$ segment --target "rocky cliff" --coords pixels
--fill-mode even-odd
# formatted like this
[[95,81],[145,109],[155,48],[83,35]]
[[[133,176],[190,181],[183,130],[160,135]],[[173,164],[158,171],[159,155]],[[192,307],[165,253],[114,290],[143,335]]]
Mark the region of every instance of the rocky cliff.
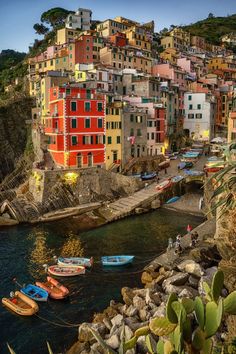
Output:
[[0,182],[10,173],[17,167],[17,164],[24,153],[28,149],[30,149],[29,143],[27,146],[27,138],[31,135],[30,126],[27,122],[31,120],[31,109],[33,106],[33,101],[30,97],[20,94],[7,100],[0,104],[0,173]]

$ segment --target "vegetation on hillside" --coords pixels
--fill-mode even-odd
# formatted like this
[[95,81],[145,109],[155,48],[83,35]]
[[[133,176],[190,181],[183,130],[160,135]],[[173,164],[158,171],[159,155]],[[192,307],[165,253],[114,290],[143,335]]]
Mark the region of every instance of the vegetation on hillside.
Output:
[[27,53],[23,53],[8,49],[6,50],[2,50],[2,52],[0,54],[0,71],[5,70],[3,69],[8,69],[14,66],[20,62],[25,58],[26,54]]
[[209,13],[208,18],[197,22],[183,27],[183,29],[189,31],[192,35],[196,35],[204,37],[208,42],[214,44],[219,45],[221,41],[220,40],[221,36],[234,32],[236,33],[236,14],[229,15],[226,17],[214,17],[214,15]]

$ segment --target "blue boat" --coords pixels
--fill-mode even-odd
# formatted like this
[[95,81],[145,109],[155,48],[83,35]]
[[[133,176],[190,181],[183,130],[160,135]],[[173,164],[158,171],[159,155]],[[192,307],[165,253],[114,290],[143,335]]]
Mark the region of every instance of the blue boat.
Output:
[[184,179],[184,177],[180,175],[179,175],[172,177],[171,180],[173,183],[176,183]]
[[153,173],[146,173],[141,175],[141,178],[143,181],[152,179],[156,177],[156,172],[151,172]]
[[32,284],[28,284],[20,290],[21,292],[30,298],[36,301],[44,302],[47,301],[48,297],[48,292],[45,290],[39,287]]
[[165,203],[168,204],[173,203],[179,200],[181,198],[179,196],[175,196],[171,198]]
[[204,172],[203,171],[191,170],[184,170],[184,173],[189,176],[200,176],[204,175]]
[[101,257],[101,259],[103,266],[121,266],[126,265],[132,263],[135,256],[125,255],[117,255],[113,256],[107,256]]

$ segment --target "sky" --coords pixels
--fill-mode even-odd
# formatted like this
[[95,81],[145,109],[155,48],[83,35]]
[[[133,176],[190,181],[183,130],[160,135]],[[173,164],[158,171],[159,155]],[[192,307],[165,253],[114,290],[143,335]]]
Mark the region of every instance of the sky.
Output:
[[93,11],[93,20],[104,20],[108,18],[113,18],[117,16],[121,16],[136,20],[141,23],[147,22],[151,20],[155,20],[155,29],[158,31],[165,27],[172,25],[186,25],[197,21],[206,18],[210,12],[217,16],[226,16],[230,14],[236,13],[236,0],[139,0],[44,0],[0,0],[0,51],[3,49],[11,49],[28,52],[28,46],[32,44],[35,38],[38,38],[33,29],[33,25],[40,21],[41,14],[51,8],[56,7],[62,7],[71,10],[75,10],[80,7],[89,8]]

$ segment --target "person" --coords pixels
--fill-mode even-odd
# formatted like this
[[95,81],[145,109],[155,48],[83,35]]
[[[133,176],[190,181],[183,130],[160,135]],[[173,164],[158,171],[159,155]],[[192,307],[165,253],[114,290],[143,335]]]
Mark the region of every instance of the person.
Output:
[[168,239],[168,244],[167,251],[170,251],[173,247],[174,246],[173,243],[173,239],[171,238]]
[[177,254],[181,254],[181,253],[183,250],[180,244],[180,243],[176,245],[174,253]]
[[187,233],[190,234],[192,230],[192,227],[189,223],[187,226]]

